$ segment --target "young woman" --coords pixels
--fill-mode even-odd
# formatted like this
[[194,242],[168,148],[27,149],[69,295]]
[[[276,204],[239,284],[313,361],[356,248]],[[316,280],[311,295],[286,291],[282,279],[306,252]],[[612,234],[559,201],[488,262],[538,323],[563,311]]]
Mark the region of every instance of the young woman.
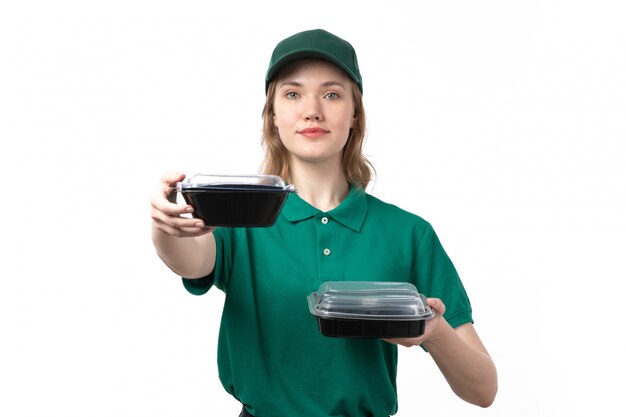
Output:
[[[162,261],[182,278],[186,290],[199,296],[215,285],[226,293],[218,347],[219,376],[224,388],[244,405],[241,416],[389,416],[397,412],[396,372],[397,368],[397,345],[423,347],[433,358],[455,393],[466,401],[486,408],[493,402],[497,389],[496,368],[474,328],[469,300],[456,271],[428,221],[365,193],[373,169],[361,153],[366,120],[361,98],[362,82],[354,48],[347,42],[321,29],[295,34],[276,45],[267,74],[263,137],[265,153],[264,173],[279,175],[295,186],[298,194],[290,194],[274,226],[267,228],[211,228],[199,220],[180,216],[193,211],[190,206],[171,202],[174,184],[186,177],[181,173],[165,173],[152,200],[153,242]],[[424,335],[415,338],[385,339],[327,338],[318,332],[316,319],[309,312],[305,297],[317,289],[322,282],[334,280],[404,281],[413,283],[427,299],[436,316],[428,321]]]

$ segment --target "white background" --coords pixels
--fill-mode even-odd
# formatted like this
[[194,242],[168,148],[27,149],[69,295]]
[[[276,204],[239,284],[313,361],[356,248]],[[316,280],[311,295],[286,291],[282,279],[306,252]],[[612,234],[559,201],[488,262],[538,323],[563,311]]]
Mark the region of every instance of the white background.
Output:
[[[492,408],[484,410],[458,400],[423,350],[401,348],[399,375],[399,415],[494,416],[623,415],[623,293],[626,220],[626,25],[617,1],[480,1],[412,2],[412,9],[389,2],[367,5],[360,1],[273,2],[141,1],[24,1],[0,5],[0,177],[2,182],[0,302],[0,416],[236,416],[240,407],[218,383],[215,348],[223,294],[216,289],[201,298],[186,294],[179,279],[156,258],[150,239],[149,197],[163,171],[256,173],[261,161],[260,135],[264,74],[274,44],[300,30],[322,27],[352,42],[360,58],[369,128],[366,150],[379,175],[370,192],[430,220],[460,273],[473,303],[476,326],[499,369],[500,392]],[[320,364],[320,374],[333,375]]]

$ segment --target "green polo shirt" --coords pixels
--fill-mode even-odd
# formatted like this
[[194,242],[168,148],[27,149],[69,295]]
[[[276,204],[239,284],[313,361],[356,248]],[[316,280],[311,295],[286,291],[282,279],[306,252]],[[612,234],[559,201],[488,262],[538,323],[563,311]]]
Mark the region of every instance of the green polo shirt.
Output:
[[378,339],[329,338],[319,334],[316,318],[308,311],[307,296],[327,280],[407,281],[413,283],[421,294],[442,299],[446,306],[445,319],[454,327],[472,321],[470,302],[454,267],[429,223],[417,216],[380,200],[357,188],[352,188],[347,198],[336,208],[328,212],[318,210],[293,193],[289,196],[274,226],[266,228],[218,228],[214,233],[217,244],[217,258],[214,273],[201,279],[182,279],[186,289],[193,294],[202,295],[214,284],[226,294],[218,342],[218,364],[220,380],[227,391],[246,406],[249,412],[256,417],[303,416],[310,417],[346,416],[357,417],[385,417],[396,413],[398,404],[396,387],[397,347]]

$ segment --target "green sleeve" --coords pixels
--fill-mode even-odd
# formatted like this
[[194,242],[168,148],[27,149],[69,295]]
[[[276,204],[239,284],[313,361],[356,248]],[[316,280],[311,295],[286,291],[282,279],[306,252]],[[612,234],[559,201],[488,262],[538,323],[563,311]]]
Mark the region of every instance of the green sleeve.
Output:
[[441,299],[446,307],[444,318],[454,328],[466,323],[473,323],[471,304],[457,271],[432,227],[429,223],[426,229],[421,237],[413,267],[417,290],[428,297]]
[[216,260],[214,269],[212,273],[204,277],[195,279],[182,277],[182,281],[185,288],[188,292],[194,295],[204,295],[215,284],[218,288],[222,289],[226,288],[229,277],[232,256],[231,245],[231,241],[232,229],[226,228],[218,228],[213,232],[216,243]]

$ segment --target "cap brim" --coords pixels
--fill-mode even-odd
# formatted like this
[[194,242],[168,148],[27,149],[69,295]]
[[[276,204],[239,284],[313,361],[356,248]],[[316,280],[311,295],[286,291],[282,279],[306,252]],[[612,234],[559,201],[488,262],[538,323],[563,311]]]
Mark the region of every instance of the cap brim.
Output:
[[309,58],[317,58],[326,60],[340,67],[356,83],[360,86],[361,80],[354,74],[339,60],[332,55],[322,50],[311,48],[298,50],[294,51],[278,59],[267,72],[266,77],[266,82],[265,91],[268,91],[270,81],[286,66],[296,61]]

